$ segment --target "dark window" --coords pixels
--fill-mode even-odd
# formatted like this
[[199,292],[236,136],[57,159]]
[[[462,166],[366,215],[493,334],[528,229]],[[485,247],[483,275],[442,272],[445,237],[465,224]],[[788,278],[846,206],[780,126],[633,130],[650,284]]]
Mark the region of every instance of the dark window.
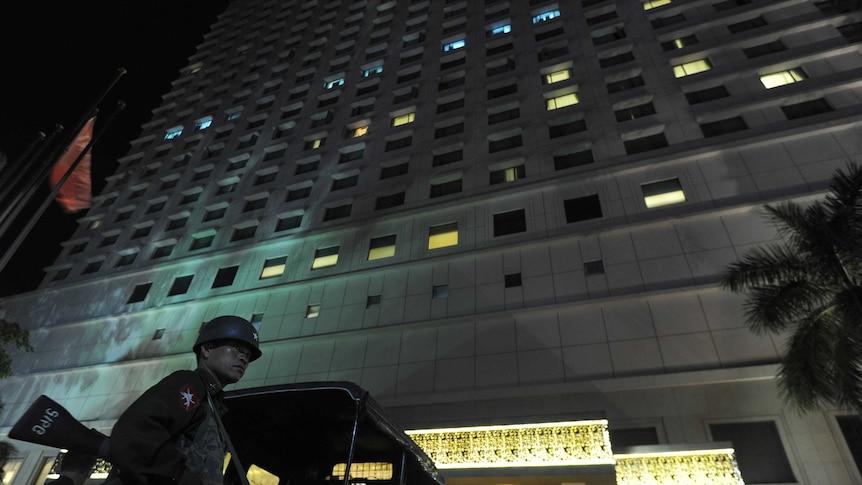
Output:
[[699,124],[705,138],[741,131],[748,128],[744,120],[741,116],[731,118],[707,123]]
[[369,295],[367,298],[366,304],[366,308],[370,308],[379,306],[381,302],[381,295]]
[[670,41],[662,42],[661,46],[664,51],[669,51],[682,48],[691,45],[698,43],[698,40],[694,34],[685,36]]
[[160,258],[165,257],[171,254],[174,248],[174,244],[166,244],[168,245],[163,245],[156,248],[151,255],[151,259],[156,259]]
[[307,197],[311,194],[312,186],[311,185],[303,187],[289,190],[286,197],[285,202],[302,199]]
[[115,266],[119,267],[129,265],[133,263],[137,256],[137,251],[132,253],[124,254],[119,259]]
[[836,417],[839,427],[858,470],[862,471],[862,418],[858,415],[845,415]]
[[602,212],[599,198],[597,194],[587,196],[564,200],[564,209],[567,223],[577,222],[602,217]]
[[683,14],[681,13],[666,17],[657,18],[651,21],[651,24],[654,29],[656,29],[682,22],[686,20]]
[[[564,34],[564,30],[562,26],[553,29],[536,33],[534,37],[536,42],[540,42],[556,36],[562,35]],[[511,49],[511,43],[506,45],[509,45]]]
[[352,204],[346,204],[339,206],[326,208],[324,212],[323,219],[325,221],[333,220],[348,217],[350,216],[352,208]]
[[438,91],[440,91],[459,86],[464,84],[466,79],[467,78],[463,75],[457,77],[440,81],[438,85]]
[[585,276],[599,275],[604,274],[603,261],[601,260],[596,260],[592,261],[584,262],[583,266]]
[[659,445],[658,434],[655,427],[643,427],[641,428],[629,428],[617,429],[611,428],[608,430],[611,443],[614,449],[627,447],[649,445]]
[[98,271],[103,263],[102,259],[99,261],[95,261],[88,263],[82,272],[82,274],[90,274]]
[[795,119],[833,111],[833,109],[825,99],[822,98],[780,107],[788,119]]
[[663,132],[657,134],[648,136],[625,141],[624,144],[627,154],[634,154],[669,146],[668,143]]
[[585,120],[582,119],[556,125],[549,126],[549,138],[555,138],[585,131],[587,130]]
[[275,230],[276,232],[295,228],[299,227],[301,223],[302,219],[302,215],[295,215],[293,216],[279,217],[277,221]]
[[730,96],[730,94],[727,90],[724,85],[721,85],[704,89],[697,91],[686,93],[686,97],[689,103],[692,105],[698,104]]
[[390,178],[405,174],[407,174],[409,166],[408,163],[404,163],[396,165],[381,168],[380,177],[381,180]]
[[218,219],[224,216],[226,212],[227,207],[219,207],[221,208],[214,209],[206,212],[203,221],[209,221]]
[[340,154],[338,163],[346,163],[352,161],[357,160],[362,158],[364,154],[364,149],[360,149],[358,150],[354,150]]
[[515,60],[509,56],[504,63],[495,64],[486,69],[486,77],[493,77],[493,76],[511,71],[515,69]]
[[761,17],[756,17],[751,19],[726,26],[731,33],[737,33],[761,27],[767,25],[767,22]]
[[456,193],[461,192],[462,188],[462,180],[459,178],[454,180],[437,184],[431,184],[430,191],[430,197],[433,198],[452,194]]
[[751,3],[751,0],[726,0],[712,5],[716,11],[722,11],[730,9]]
[[295,174],[297,175],[306,173],[314,171],[318,168],[319,161],[312,161],[314,162],[301,163],[296,165]]
[[107,236],[102,239],[99,246],[102,247],[108,246],[113,244],[118,240],[119,234],[115,234],[113,235]]
[[619,122],[627,121],[650,115],[657,113],[651,101],[644,104],[618,110],[615,111],[616,120]]
[[152,228],[151,224],[146,226],[137,228],[133,233],[131,237],[131,239],[136,239],[147,236],[150,232]]
[[612,31],[592,38],[592,41],[595,46],[597,46],[613,42],[617,40],[625,39],[626,33],[622,26],[618,26]]
[[644,85],[645,83],[641,75],[639,75],[634,77],[612,82],[607,84],[606,87],[609,94],[611,94],[625,90],[630,89]]
[[448,69],[465,64],[466,62],[466,56],[462,56],[458,58],[447,62],[441,63],[441,70],[445,70]]
[[333,179],[331,186],[331,190],[335,191],[355,186],[357,185],[359,177],[359,173],[351,176],[340,178]]
[[199,192],[193,192],[195,193],[187,194],[183,195],[182,199],[180,201],[180,205],[182,205],[190,203],[195,201],[199,198],[201,193]]
[[587,18],[585,23],[588,25],[594,25],[611,19],[618,18],[617,11],[613,10],[612,11],[599,15]]
[[458,149],[450,152],[434,155],[432,159],[432,166],[434,167],[456,162],[463,160],[463,149]]
[[516,119],[520,117],[520,112],[519,107],[514,107],[514,108],[499,112],[489,114],[488,119],[488,123],[489,125],[507,121],[512,119]]
[[754,58],[765,55],[786,50],[788,48],[779,40],[775,40],[775,41],[743,49],[743,53],[749,58]]
[[152,283],[143,283],[135,286],[129,298],[126,303],[129,304],[144,301],[148,293],[152,286]]
[[465,98],[461,98],[449,102],[437,105],[437,111],[436,109],[437,114],[443,113],[464,107],[465,103]]
[[180,228],[184,227],[189,217],[179,217],[177,218],[171,219],[166,228],[166,230],[171,230]]
[[243,210],[243,212],[246,212],[255,210],[260,209],[266,206],[267,201],[267,197],[261,197],[256,199],[250,200],[245,203]]
[[507,288],[518,287],[522,286],[522,278],[521,273],[514,273],[512,274],[508,274],[504,275],[504,287]]
[[795,483],[796,479],[791,468],[775,424],[772,420],[755,422],[712,424],[708,425],[714,441],[727,441],[732,443],[739,468],[742,476],[746,483]]
[[375,205],[375,210],[380,210],[398,206],[403,205],[405,201],[405,192],[400,192],[398,193],[377,197]]
[[857,22],[855,23],[841,26],[836,28],[840,33],[849,43],[854,43],[862,41],[862,22]]
[[603,58],[599,60],[600,67],[605,68],[618,65],[631,61],[635,60],[634,54],[630,51],[611,57]]
[[562,170],[592,163],[594,162],[594,157],[591,149],[558,155],[554,155],[554,162],[555,170]]
[[516,210],[502,213],[494,214],[493,219],[493,231],[494,237],[518,233],[526,231],[526,225],[525,210],[523,209]]
[[387,141],[385,147],[385,151],[390,151],[409,146],[412,144],[412,136],[403,137],[393,140]]
[[489,141],[489,153],[493,153],[504,150],[517,147],[522,146],[522,136],[519,132],[519,134],[512,136],[499,140]]
[[463,122],[435,129],[435,139],[441,138],[447,136],[463,132],[464,130],[464,123]]
[[232,285],[234,281],[236,275],[238,271],[239,266],[229,266],[231,267],[220,268],[217,273],[214,279],[211,288],[219,288]]
[[511,84],[505,86],[488,90],[487,95],[487,99],[492,99],[515,93],[519,90],[517,84]]
[[567,55],[569,52],[567,45],[563,45],[556,47],[548,47],[542,48],[539,52],[537,57],[539,62],[541,62],[563,56]]
[[[508,42],[497,46],[486,49],[486,56],[490,57],[497,54],[511,50],[514,48],[513,42]],[[562,29],[559,30],[562,31]]]
[[171,296],[188,293],[187,292],[193,279],[193,275],[188,275],[175,278],[170,288],[167,296]]
[[251,226],[235,229],[231,237],[231,242],[243,240],[252,238],[255,234],[257,228],[256,224]]

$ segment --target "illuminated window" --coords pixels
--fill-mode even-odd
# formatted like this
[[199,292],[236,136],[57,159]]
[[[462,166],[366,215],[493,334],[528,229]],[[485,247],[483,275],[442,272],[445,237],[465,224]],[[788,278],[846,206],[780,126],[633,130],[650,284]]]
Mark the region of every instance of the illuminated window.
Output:
[[370,261],[392,257],[395,255],[395,251],[396,235],[386,235],[388,236],[379,237],[371,239],[368,255],[367,259]]
[[332,246],[334,247],[325,248],[316,250],[312,265],[312,269],[316,269],[334,266],[337,262],[338,258],[339,246]]
[[325,82],[325,88],[329,90],[339,86],[343,85],[345,81],[344,78],[339,78],[337,79]]
[[[393,477],[393,464],[386,462],[360,462],[351,464],[350,473],[351,479],[355,479],[372,480],[376,481],[381,480],[391,480]],[[332,477],[337,480],[343,480],[346,469],[346,463],[340,463],[333,466],[332,473]],[[379,302],[379,294],[378,296],[378,304]]]
[[428,250],[458,245],[458,234],[457,223],[442,224],[444,225],[433,226],[429,228]]
[[321,147],[325,144],[325,138],[319,138],[315,139],[307,140],[304,145],[304,149],[317,149]]
[[308,305],[307,307],[306,314],[306,318],[317,318],[319,315],[320,310],[320,306],[319,304],[316,304],[312,305]]
[[490,172],[490,184],[492,185],[502,183],[514,182],[514,181],[525,178],[525,166],[522,164],[517,166],[493,171]]
[[355,128],[352,132],[351,136],[355,138],[355,137],[359,137],[363,136],[367,134],[369,129],[369,125],[363,125],[365,126],[360,126]]
[[558,109],[570,106],[578,103],[579,101],[576,93],[571,93],[551,98],[546,100],[546,109],[549,111]]
[[805,80],[807,77],[801,69],[796,68],[761,76],[760,79],[765,88],[769,89]]
[[367,69],[363,71],[363,77],[369,77],[373,75],[382,73],[383,69],[383,67],[382,66],[378,66],[373,68]]
[[10,458],[4,463],[3,468],[2,485],[10,485],[23,464],[23,459]]
[[571,78],[572,70],[570,69],[565,69],[557,71],[545,75],[544,78],[546,84],[551,84],[567,80]]
[[535,24],[546,21],[556,18],[560,16],[560,11],[557,9],[546,12],[537,15],[532,18],[532,23]]
[[456,50],[465,47],[466,43],[465,39],[461,39],[445,44],[442,49],[445,52]]
[[197,122],[196,126],[198,130],[202,131],[210,127],[211,126],[213,121],[211,117],[204,119]]
[[408,113],[403,115],[392,118],[391,126],[395,127],[411,123],[415,121],[415,113]]
[[672,0],[648,0],[643,3],[644,10],[648,10],[662,6],[670,4]]
[[260,279],[263,279],[280,276],[284,273],[286,266],[287,256],[283,256],[281,257],[267,259],[264,264],[262,271],[260,275]]
[[647,208],[653,208],[685,202],[686,198],[678,178],[649,183],[641,185],[645,204]]
[[687,76],[710,70],[712,66],[708,59],[702,59],[700,60],[694,61],[674,66],[673,68],[675,77],[678,78]]
[[164,137],[165,140],[170,140],[179,137],[182,133],[183,130],[182,127],[177,127],[179,128],[174,128],[167,131]]
[[692,45],[698,43],[698,40],[696,36],[692,34],[661,43],[662,49],[665,51],[669,51],[677,49],[681,49],[687,46]]
[[490,34],[491,36],[504,34],[512,32],[511,31],[511,27],[510,23],[505,25],[494,28],[490,30]]

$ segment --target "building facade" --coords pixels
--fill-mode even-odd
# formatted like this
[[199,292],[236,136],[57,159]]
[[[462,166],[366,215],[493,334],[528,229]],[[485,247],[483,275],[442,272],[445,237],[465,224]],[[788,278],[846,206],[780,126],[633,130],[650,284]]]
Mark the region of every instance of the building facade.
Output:
[[[191,346],[201,322],[220,314],[239,314],[258,324],[264,353],[238,385],[244,387],[322,380],[350,380],[368,389],[407,430],[606,419],[614,450],[640,446],[676,448],[731,441],[745,483],[860,484],[858,418],[838,409],[800,415],[782,403],[774,382],[782,339],[752,333],[744,323],[741,297],[718,288],[722,270],[751,247],[778,239],[761,211],[764,203],[821,198],[836,169],[862,161],[862,12],[839,2],[803,0],[532,0],[528,2],[437,0],[234,0],[213,26],[123,159],[36,291],[3,299],[1,317],[28,327],[36,352],[15,354],[14,375],[0,382],[5,431],[40,393],[55,398],[86,423],[105,432],[128,403],[167,372],[193,365]],[[21,445],[10,483],[33,484],[51,451]]]

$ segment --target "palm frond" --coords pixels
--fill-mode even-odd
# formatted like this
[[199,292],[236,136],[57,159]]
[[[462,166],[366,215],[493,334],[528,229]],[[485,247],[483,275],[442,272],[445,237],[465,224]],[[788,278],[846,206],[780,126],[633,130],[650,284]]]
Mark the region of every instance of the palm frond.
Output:
[[830,293],[821,287],[802,280],[794,280],[778,286],[763,286],[749,290],[749,296],[744,305],[746,321],[750,328],[757,333],[779,333],[792,327],[798,320],[808,318],[816,309],[824,304],[824,300],[829,300]]
[[734,292],[739,292],[765,285],[779,285],[785,282],[803,279],[810,273],[808,265],[794,253],[782,246],[773,244],[754,248],[748,251],[740,260],[730,264],[721,278],[720,283],[724,288]]
[[783,357],[777,381],[780,391],[787,401],[797,406],[799,410],[806,411],[817,408],[824,402],[836,402],[838,398],[834,384],[832,362],[835,330],[827,312],[819,312],[810,318],[800,321],[790,338],[786,352]]

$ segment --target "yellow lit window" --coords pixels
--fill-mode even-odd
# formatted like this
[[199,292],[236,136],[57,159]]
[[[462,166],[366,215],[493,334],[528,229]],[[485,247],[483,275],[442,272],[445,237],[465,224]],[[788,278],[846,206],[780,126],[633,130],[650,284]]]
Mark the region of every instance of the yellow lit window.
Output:
[[[385,462],[360,462],[351,464],[350,477],[354,479],[375,480],[391,480],[393,477],[393,464]],[[339,480],[343,480],[345,475],[346,467],[346,463],[340,463],[333,466],[332,473],[333,478]]]
[[316,269],[333,266],[337,263],[339,247],[337,246],[328,248],[316,250],[312,266],[312,269]]
[[368,256],[368,261],[382,259],[394,256],[396,247],[395,248],[396,236],[394,235],[381,237],[372,239],[370,244]]
[[648,0],[643,3],[644,10],[648,10],[669,4],[671,3],[671,0]]
[[571,78],[571,69],[565,69],[550,73],[545,75],[545,80],[547,84],[551,84],[567,80]]
[[686,198],[678,178],[666,180],[641,185],[645,204],[647,208],[653,208],[685,202]]
[[792,69],[788,70],[761,76],[760,79],[765,88],[770,89],[804,80],[808,77],[799,69]]
[[577,104],[579,100],[576,93],[571,93],[546,100],[546,109],[549,111],[558,109]]
[[282,257],[266,260],[259,279],[263,279],[280,276],[284,273],[285,270],[287,257],[286,256]]
[[366,135],[369,129],[369,125],[364,125],[366,126],[362,126],[355,128],[352,134],[353,137],[360,137]]
[[415,119],[415,113],[409,113],[404,115],[398,116],[392,119],[392,126],[395,127],[410,123],[412,123]]
[[428,250],[458,245],[458,234],[457,223],[450,223],[431,227],[429,231]]
[[711,63],[706,59],[704,59],[673,66],[675,78],[679,78],[710,70],[712,67]]

